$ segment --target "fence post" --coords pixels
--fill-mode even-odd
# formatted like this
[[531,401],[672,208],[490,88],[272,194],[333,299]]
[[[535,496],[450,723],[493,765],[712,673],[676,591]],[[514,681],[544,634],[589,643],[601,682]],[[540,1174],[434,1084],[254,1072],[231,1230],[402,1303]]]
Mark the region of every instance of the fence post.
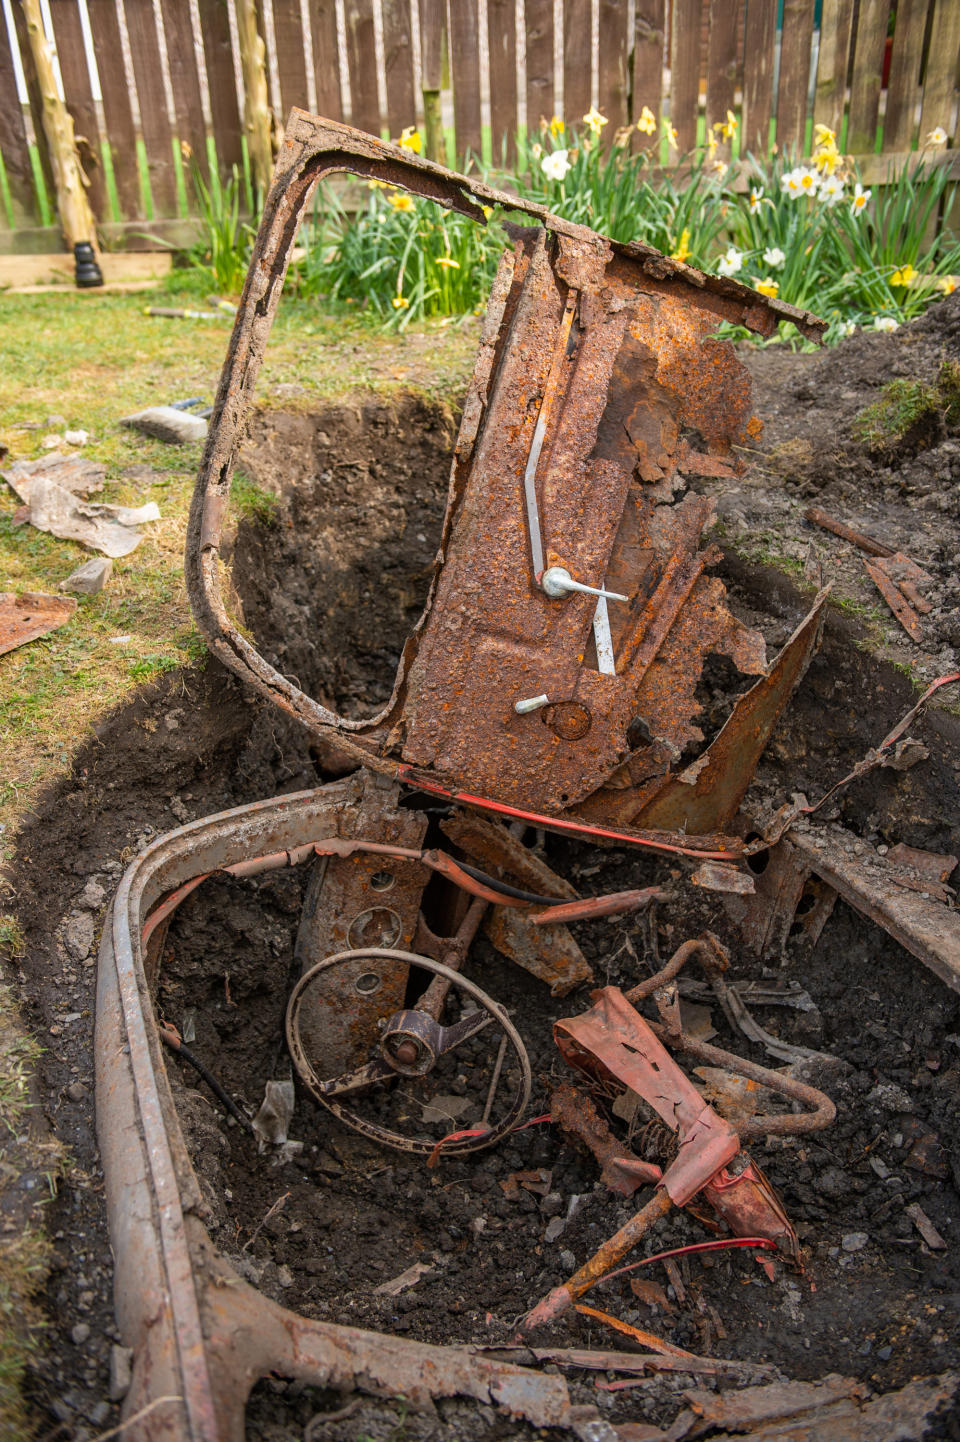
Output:
[[237,0],[236,10],[239,45],[245,92],[244,115],[243,120],[255,186],[264,198],[269,188],[273,167],[273,153],[269,102],[265,63],[265,45],[258,31],[255,0]]
[[436,162],[445,162],[441,106],[441,89],[443,81],[444,46],[446,27],[446,6],[443,0],[420,0],[421,53],[426,155]]
[[73,249],[79,244],[89,244],[95,259],[98,255],[95,221],[86,193],[86,182],[76,149],[73,120],[58,92],[49,48],[44,31],[38,0],[21,0],[29,41],[31,57],[42,101],[42,122],[51,164],[61,225],[68,248]]

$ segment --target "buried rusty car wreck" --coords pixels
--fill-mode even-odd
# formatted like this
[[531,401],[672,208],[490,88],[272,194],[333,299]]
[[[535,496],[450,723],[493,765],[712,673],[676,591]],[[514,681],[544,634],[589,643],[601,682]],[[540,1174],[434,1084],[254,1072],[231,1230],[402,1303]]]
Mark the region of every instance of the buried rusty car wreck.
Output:
[[[611,916],[666,917],[688,887],[718,897],[743,950],[771,958],[790,929],[821,930],[838,894],[958,990],[960,927],[935,884],[889,896],[882,865],[850,856],[841,828],[816,833],[806,798],[768,810],[747,796],[759,759],[819,646],[827,596],[823,590],[769,664],[763,636],[728,609],[715,546],[701,544],[713,504],[690,478],[734,476],[757,433],[746,370],[715,329],[725,319],[768,335],[782,317],[817,339],[817,319],[639,246],[618,244],[529,207],[493,286],[454,453],[445,520],[425,611],[405,644],[390,700],[371,720],[344,719],[269,664],[230,615],[221,589],[222,543],[231,477],[298,221],[317,179],[337,169],[405,188],[476,217],[511,198],[350,129],[292,113],[226,361],[194,502],[186,559],[192,605],[215,656],[340,760],[341,779],[197,820],[156,839],[126,871],[103,931],[97,1001],[97,1108],[121,1336],[133,1353],[124,1436],[197,1442],[242,1438],[249,1389],[263,1376],[429,1405],[460,1395],[533,1428],[562,1428],[595,1442],[750,1431],[756,1436],[912,1436],[954,1388],[948,1373],[878,1396],[850,1378],[789,1382],[776,1364],[716,1356],[725,1320],[706,1302],[704,1344],[698,1354],[582,1301],[673,1208],[685,1209],[724,1244],[757,1259],[765,1276],[805,1277],[802,1240],[753,1152],[768,1139],[804,1137],[833,1123],[829,1056],[779,1039],[753,1019],[732,949],[704,927],[623,987],[607,984],[553,1011],[554,1062],[543,1062],[551,1031],[546,1002],[600,982],[572,927]],[[246,1260],[210,1236],[211,1198],[183,1132],[163,1049],[191,1064],[190,1038],[162,1013],[167,940],[182,904],[205,885],[290,872],[304,875],[291,971],[262,1107],[253,1117],[216,1084],[215,1093],[263,1170],[298,1158],[291,1119],[317,1102],[384,1156],[407,1152],[430,1173],[553,1119],[557,1152],[570,1140],[595,1157],[601,1192],[648,1192],[609,1239],[497,1331],[444,1346],[304,1315],[264,1294]],[[642,1388],[651,1377],[722,1378],[740,1391],[687,1390],[668,1431],[576,1400],[566,1377],[597,1374],[608,1394]],[[642,858],[647,869],[616,888],[586,896],[544,856],[544,836]],[[700,675],[714,657],[751,679],[708,745],[698,724]],[[710,1044],[690,987],[777,1065],[765,1066]],[[496,999],[465,971],[471,945],[482,936],[507,962]],[[633,1350],[570,1346],[558,1322],[584,1317]],[[515,1171],[500,1185],[506,1197],[551,1194],[549,1170]],[[542,1003],[516,1010],[509,978],[532,976]],[[529,1101],[553,1065],[548,1113],[530,1118]],[[392,1296],[416,1285],[420,1262],[377,1290]],[[875,748],[873,766],[903,741],[902,725]],[[667,1254],[674,1298],[685,1277]],[[696,959],[706,980],[693,984],[684,968]]]

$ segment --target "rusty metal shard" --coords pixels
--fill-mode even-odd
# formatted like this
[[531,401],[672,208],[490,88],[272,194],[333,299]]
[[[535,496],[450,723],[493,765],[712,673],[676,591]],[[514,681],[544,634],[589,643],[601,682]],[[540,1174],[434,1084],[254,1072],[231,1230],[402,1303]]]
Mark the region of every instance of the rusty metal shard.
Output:
[[679,776],[670,778],[630,819],[633,824],[696,831],[718,829],[730,823],[739,808],[761,754],[777,722],[818,647],[822,629],[824,609],[829,592],[828,587],[820,593],[810,611],[788,641],[765,676],[740,699],[716,739],[698,759]]
[[76,600],[39,593],[0,593],[0,656],[65,625],[76,609]]
[[484,922],[484,932],[497,950],[550,987],[552,995],[562,997],[579,985],[593,980],[593,971],[567,927],[562,923],[551,923],[548,916],[547,925],[538,925],[534,916],[495,905]]

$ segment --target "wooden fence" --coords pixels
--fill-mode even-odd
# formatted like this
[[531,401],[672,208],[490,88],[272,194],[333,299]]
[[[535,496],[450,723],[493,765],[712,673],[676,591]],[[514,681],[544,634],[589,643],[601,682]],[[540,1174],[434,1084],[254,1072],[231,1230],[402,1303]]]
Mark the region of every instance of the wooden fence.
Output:
[[[515,133],[557,113],[575,122],[593,103],[609,118],[608,136],[648,106],[658,118],[668,115],[685,150],[730,108],[740,117],[740,148],[765,153],[771,144],[808,152],[814,122],[836,130],[845,151],[857,155],[869,181],[880,181],[892,156],[902,159],[939,125],[957,146],[960,0],[258,0],[271,107],[277,127],[293,104],[395,138],[404,126],[424,121],[424,92],[439,92],[448,157],[470,151],[494,163],[509,157]],[[146,245],[146,236],[176,236],[196,206],[194,169],[207,179],[212,164],[224,175],[245,165],[244,100],[235,0],[40,0],[62,96],[73,118],[94,212],[106,245]],[[0,251],[58,249],[60,242],[39,101],[19,0],[0,0]]]

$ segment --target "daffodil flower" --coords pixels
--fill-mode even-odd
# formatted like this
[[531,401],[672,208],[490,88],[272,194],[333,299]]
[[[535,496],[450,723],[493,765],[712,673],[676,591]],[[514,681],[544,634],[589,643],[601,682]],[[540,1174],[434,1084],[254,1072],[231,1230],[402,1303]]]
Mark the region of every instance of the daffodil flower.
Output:
[[545,175],[551,180],[562,182],[565,176],[572,167],[567,157],[568,153],[566,149],[559,149],[542,157],[541,165]]
[[725,254],[717,263],[716,269],[718,275],[728,277],[735,275],[742,269],[743,261],[743,254],[735,246],[731,245]]
[[877,316],[874,320],[874,330],[881,332],[893,332],[899,328],[899,323],[893,317],[885,316]]
[[564,133],[565,128],[564,121],[559,117],[555,115],[550,120],[549,128],[551,135],[555,138]]
[[957,284],[955,278],[950,274],[939,279],[937,283],[937,289],[941,291],[944,295],[951,295],[956,289]]
[[749,199],[749,207],[750,213],[755,214],[761,210],[764,197],[764,192],[763,187],[758,187],[751,188]]
[[402,192],[395,192],[388,197],[389,203],[393,208],[399,212],[411,212],[414,208],[414,202],[411,196]]
[[437,257],[435,263],[439,266],[450,269],[456,268],[460,268],[460,262],[448,256]]
[[690,254],[690,243],[691,233],[689,228],[684,228],[681,235],[679,243],[676,248],[671,254],[672,259],[679,262],[685,262],[688,258]]
[[405,297],[399,294],[392,298],[392,305],[394,309],[401,309],[409,307],[409,300]]
[[390,189],[391,187],[385,182],[375,178],[368,179],[367,185],[368,189],[372,190],[381,189]]
[[542,146],[539,142],[535,142],[531,147],[531,154],[534,159],[539,159],[543,152]]
[[791,198],[797,198],[801,195],[800,182],[799,177],[800,173],[799,168],[798,168],[784,174],[781,179],[781,186],[784,192]]
[[493,208],[489,206],[485,205],[481,207],[485,221],[489,221],[493,213]]
[[599,136],[604,126],[608,125],[608,119],[604,116],[592,105],[590,109],[582,118],[584,124],[590,129],[594,136]]
[[415,125],[403,129],[398,143],[400,147],[408,150],[416,154],[421,154],[422,144],[421,137]]
[[672,149],[679,149],[678,138],[678,132],[672,125],[667,117],[663,117],[662,124],[664,135]]
[[653,113],[648,106],[644,105],[636,125],[637,130],[642,133],[649,135],[653,135],[656,131],[657,127],[656,119]]
[[916,269],[909,263],[904,266],[896,269],[890,278],[890,286],[910,287],[917,274]]
[[836,204],[842,199],[844,194],[845,184],[842,178],[831,173],[827,173],[820,183],[818,194],[820,201],[827,206],[832,206]]
[[714,123],[712,129],[719,132],[721,136],[724,140],[732,139],[738,127],[738,120],[732,111],[728,109],[726,112],[726,120]]
[[772,268],[779,268],[784,264],[786,257],[784,252],[779,247],[773,247],[765,250],[762,257],[765,264]]
[[821,123],[817,123],[814,128],[814,139],[816,148],[827,148],[835,146],[836,142],[836,135],[834,131]]
[[855,190],[851,205],[851,213],[855,216],[865,209],[870,200],[872,193],[870,189],[864,190],[860,183],[856,183]]
[[945,145],[948,139],[947,133],[942,126],[938,126],[928,134],[926,138],[926,144],[937,147]]
[[779,285],[777,281],[767,278],[761,279],[754,277],[754,288],[761,294],[769,298],[777,298],[779,291]]
[[729,168],[727,163],[719,159],[714,162],[713,167],[718,179],[722,180],[726,175]]

